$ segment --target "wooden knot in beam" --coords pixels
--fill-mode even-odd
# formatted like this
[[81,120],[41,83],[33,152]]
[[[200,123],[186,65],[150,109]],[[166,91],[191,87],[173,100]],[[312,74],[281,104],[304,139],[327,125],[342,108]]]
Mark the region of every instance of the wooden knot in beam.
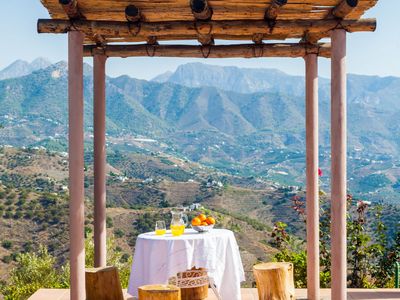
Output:
[[135,23],[141,21],[142,18],[141,13],[139,8],[134,5],[128,5],[125,9],[125,16],[127,20],[127,21]]
[[287,0],[272,0],[270,6],[266,9],[265,13],[264,18],[266,21],[271,22],[275,21],[278,15],[280,10],[283,6],[287,4]]
[[196,20],[201,20],[205,21],[206,20],[211,20],[213,12],[211,8],[208,4],[207,0],[190,0],[190,4],[192,12]]
[[357,6],[358,4],[358,0],[344,0],[332,10],[332,15],[338,18],[342,19],[352,12]]
[[59,3],[63,8],[69,19],[85,19],[85,18],[81,12],[79,10],[78,1],[76,0],[59,0]]

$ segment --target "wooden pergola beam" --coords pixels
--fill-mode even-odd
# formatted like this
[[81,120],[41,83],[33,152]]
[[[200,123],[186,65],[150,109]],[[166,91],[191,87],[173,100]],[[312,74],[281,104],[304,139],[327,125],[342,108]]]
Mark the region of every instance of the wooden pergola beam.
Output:
[[313,45],[292,44],[284,43],[275,43],[273,44],[262,44],[258,45],[252,44],[220,45],[203,46],[187,45],[149,45],[145,44],[139,45],[107,45],[100,49],[95,45],[88,45],[84,46],[84,56],[94,56],[99,52],[104,54],[108,57],[162,57],[176,57],[199,58],[245,58],[268,57],[303,57],[308,54],[316,54],[322,57],[330,57],[330,44],[328,43]]
[[84,17],[80,11],[79,12],[78,0],[59,0],[60,5],[62,6],[69,19],[74,19],[72,20],[79,19],[83,19]]
[[354,10],[357,6],[359,1],[357,0],[341,0],[343,1],[332,10],[332,15],[338,18],[342,19],[345,17]]
[[202,35],[212,35],[215,39],[252,40],[254,35],[261,34],[263,39],[270,39],[271,36],[275,39],[298,38],[304,37],[305,33],[312,34],[318,34],[322,37],[329,37],[331,30],[339,27],[344,29],[349,32],[375,31],[376,27],[376,19],[344,20],[333,19],[321,20],[292,20],[288,21],[284,20],[277,20],[272,34],[268,25],[263,21],[212,21],[196,24],[193,22],[179,21],[171,22],[141,22],[135,25],[129,22],[107,21],[69,20],[39,19],[37,24],[39,33],[64,33],[77,30],[85,33],[86,37],[91,38],[96,35],[100,35],[106,39],[109,38],[116,39],[120,42],[124,42],[124,38],[130,41],[141,42],[146,42],[149,36],[153,36],[160,40],[196,40]]
[[211,20],[213,12],[210,6],[209,5],[207,0],[190,0],[190,5],[193,15],[194,16],[196,20]]
[[287,4],[287,0],[272,0],[270,6],[266,9],[264,17],[267,21],[276,20],[277,17],[281,8],[285,5]]

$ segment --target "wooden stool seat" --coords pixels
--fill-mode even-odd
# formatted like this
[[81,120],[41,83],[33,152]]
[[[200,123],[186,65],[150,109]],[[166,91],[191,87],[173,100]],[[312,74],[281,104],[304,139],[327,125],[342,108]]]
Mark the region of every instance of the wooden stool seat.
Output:
[[181,288],[181,300],[203,300],[208,298],[208,294],[209,280],[207,270],[203,268],[198,268],[193,267],[192,269],[183,272],[179,272],[175,277],[170,278],[169,283],[177,286]]
[[121,286],[118,274],[118,271],[116,267],[111,266],[107,267],[94,268],[86,269],[85,277],[86,287],[86,300],[124,300]]
[[176,286],[172,285],[146,285],[138,288],[138,292],[139,300],[181,300],[181,293],[180,289]]
[[264,263],[253,266],[253,271],[257,286],[259,296],[259,300],[295,300],[295,293],[293,273],[293,267],[292,263],[282,262],[272,262],[270,263]]

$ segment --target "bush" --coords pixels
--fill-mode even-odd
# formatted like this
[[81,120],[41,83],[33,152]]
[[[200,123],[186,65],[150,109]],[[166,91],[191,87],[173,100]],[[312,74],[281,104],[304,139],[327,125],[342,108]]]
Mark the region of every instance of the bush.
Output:
[[[4,295],[4,300],[27,299],[40,288],[69,288],[69,265],[68,263],[60,268],[56,268],[56,258],[49,254],[47,249],[43,246],[39,246],[38,252],[23,253],[16,255],[17,266],[11,272],[8,283],[0,283],[0,293]],[[107,239],[107,265],[117,266],[121,283],[123,288],[127,287],[129,279],[132,261],[132,257],[127,254],[123,254],[116,250],[115,240],[112,237]],[[93,237],[89,236],[85,242],[85,253],[86,267],[93,267],[94,263],[94,246]],[[10,263],[15,255],[15,254],[3,257],[2,261],[6,263]],[[30,250],[33,245],[29,242],[23,245],[25,250]]]
[[13,260],[12,257],[13,256],[7,255],[9,256],[4,256],[2,259],[3,263],[8,264]]
[[12,241],[6,240],[2,242],[2,247],[6,249],[11,249],[12,245],[13,245]]
[[114,235],[118,238],[122,238],[125,234],[123,230],[118,228],[119,229],[114,230]]
[[3,287],[1,291],[5,297],[4,300],[19,299],[26,299],[40,288],[61,288],[66,287],[59,283],[61,276],[57,271],[55,267],[55,258],[50,255],[44,246],[40,246],[37,253],[31,253],[19,254],[17,257],[17,266],[12,270],[10,275],[9,284]]
[[[400,259],[400,231],[394,241],[388,241],[388,231],[382,220],[382,205],[377,205],[370,207],[370,202],[362,201],[353,201],[352,196],[348,195],[347,229],[348,287],[353,288],[394,288],[394,263]],[[294,263],[295,277],[296,288],[305,288],[307,283],[306,272],[306,255],[304,241],[296,244],[294,238],[286,232],[287,225],[281,222],[277,222],[272,233],[274,244],[280,251],[273,258],[278,261],[285,261]],[[330,287],[331,273],[331,265],[330,230],[331,224],[330,203],[321,201],[320,228],[320,286],[324,288]],[[301,205],[296,201],[293,207],[306,223],[305,211],[301,209]],[[369,216],[372,220],[368,222]]]
[[[119,276],[121,283],[122,287],[125,288],[128,286],[129,279],[131,266],[132,262],[132,257],[130,257],[126,260],[123,258],[127,258],[120,251],[116,251],[117,246],[115,244],[115,240],[112,236],[107,239],[107,265],[114,266],[118,268]],[[94,246],[93,237],[89,236],[85,242],[85,255],[86,267],[94,267]]]
[[111,217],[107,216],[106,219],[106,228],[112,228],[113,226],[113,219]]

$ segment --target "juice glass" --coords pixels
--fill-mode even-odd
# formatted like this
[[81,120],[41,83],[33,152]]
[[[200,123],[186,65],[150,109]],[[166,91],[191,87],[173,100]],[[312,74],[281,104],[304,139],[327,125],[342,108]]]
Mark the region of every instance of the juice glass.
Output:
[[164,235],[166,232],[166,226],[164,221],[156,221],[155,232],[156,235]]

